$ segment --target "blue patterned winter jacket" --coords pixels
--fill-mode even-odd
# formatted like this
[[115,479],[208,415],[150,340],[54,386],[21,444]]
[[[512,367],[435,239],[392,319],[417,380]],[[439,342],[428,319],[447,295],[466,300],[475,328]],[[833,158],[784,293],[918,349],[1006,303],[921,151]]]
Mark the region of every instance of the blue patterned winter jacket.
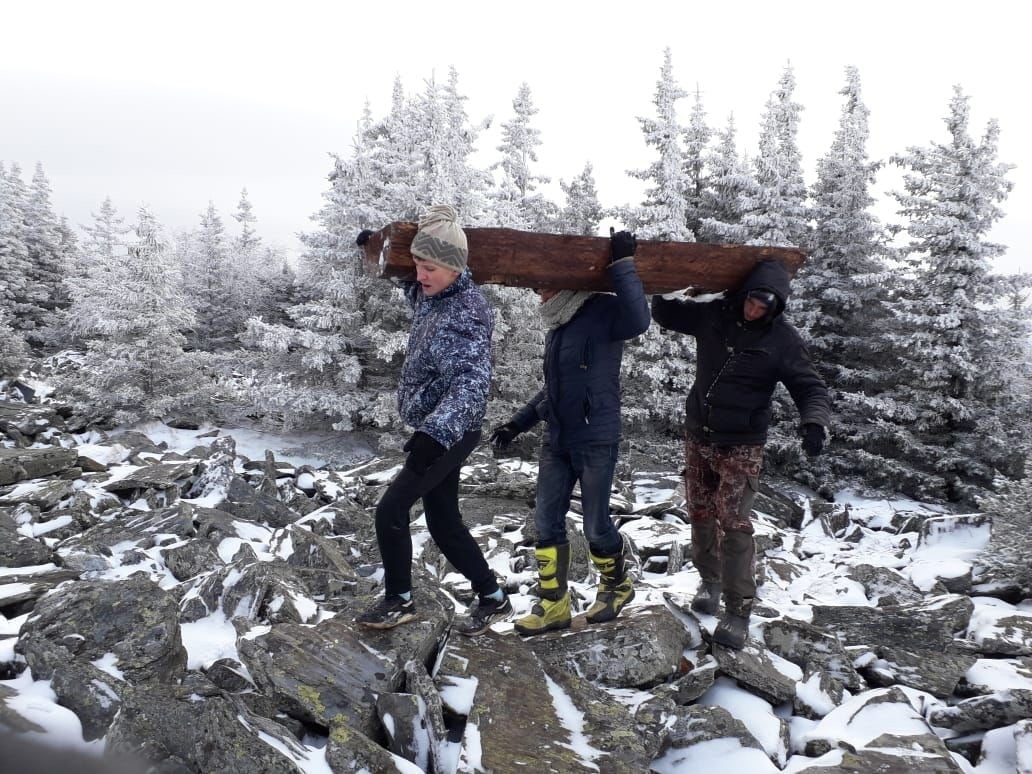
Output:
[[425,296],[417,282],[404,283],[405,294],[415,311],[397,394],[398,412],[406,424],[430,436],[449,449],[467,432],[480,429],[485,413],[492,372],[490,347],[494,321],[492,311],[467,269],[448,288],[433,296]]

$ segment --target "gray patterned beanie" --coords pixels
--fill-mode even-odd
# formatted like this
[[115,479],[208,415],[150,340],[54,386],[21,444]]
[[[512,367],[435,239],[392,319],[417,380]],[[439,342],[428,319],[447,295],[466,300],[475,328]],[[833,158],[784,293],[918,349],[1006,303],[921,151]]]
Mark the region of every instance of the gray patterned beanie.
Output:
[[460,273],[466,268],[468,257],[468,248],[466,235],[460,226],[456,223],[457,213],[453,207],[446,205],[437,205],[429,208],[419,221],[417,232],[411,244],[410,251],[413,256],[429,261],[443,267]]

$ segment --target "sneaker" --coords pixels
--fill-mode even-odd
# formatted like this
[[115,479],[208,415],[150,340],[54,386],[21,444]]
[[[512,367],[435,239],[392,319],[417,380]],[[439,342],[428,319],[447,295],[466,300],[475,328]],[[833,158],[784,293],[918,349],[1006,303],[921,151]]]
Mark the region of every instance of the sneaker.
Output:
[[357,623],[370,628],[379,629],[389,629],[415,619],[417,615],[413,599],[406,600],[397,595],[390,595],[382,598],[355,619]]
[[501,602],[490,597],[479,597],[470,608],[468,617],[459,622],[455,628],[462,634],[468,636],[474,636],[482,634],[494,623],[504,619],[513,613],[513,608],[507,595],[503,595]]

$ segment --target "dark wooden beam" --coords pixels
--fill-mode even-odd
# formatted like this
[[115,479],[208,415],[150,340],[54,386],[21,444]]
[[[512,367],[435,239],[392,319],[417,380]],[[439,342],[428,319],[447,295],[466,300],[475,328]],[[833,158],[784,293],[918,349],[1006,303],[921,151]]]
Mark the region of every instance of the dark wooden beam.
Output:
[[[604,291],[611,290],[607,271],[610,240],[606,237],[559,235],[500,228],[465,228],[469,249],[469,265],[476,283],[529,288],[544,288]],[[713,292],[738,288],[756,263],[767,258],[778,260],[793,276],[805,260],[805,253],[799,249],[782,247],[710,244],[639,240],[636,256],[637,270],[647,293],[666,293],[688,287]],[[414,264],[409,249],[417,227],[415,223],[395,221],[373,235],[365,246],[365,256],[375,276],[409,278],[414,275]]]

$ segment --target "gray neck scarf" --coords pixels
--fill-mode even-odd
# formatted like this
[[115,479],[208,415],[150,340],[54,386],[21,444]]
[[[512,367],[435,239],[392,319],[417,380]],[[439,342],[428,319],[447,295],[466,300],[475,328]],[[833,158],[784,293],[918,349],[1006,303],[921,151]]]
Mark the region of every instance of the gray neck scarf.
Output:
[[561,326],[568,322],[577,312],[595,293],[588,291],[561,290],[539,306],[540,315],[548,328],[553,329]]

